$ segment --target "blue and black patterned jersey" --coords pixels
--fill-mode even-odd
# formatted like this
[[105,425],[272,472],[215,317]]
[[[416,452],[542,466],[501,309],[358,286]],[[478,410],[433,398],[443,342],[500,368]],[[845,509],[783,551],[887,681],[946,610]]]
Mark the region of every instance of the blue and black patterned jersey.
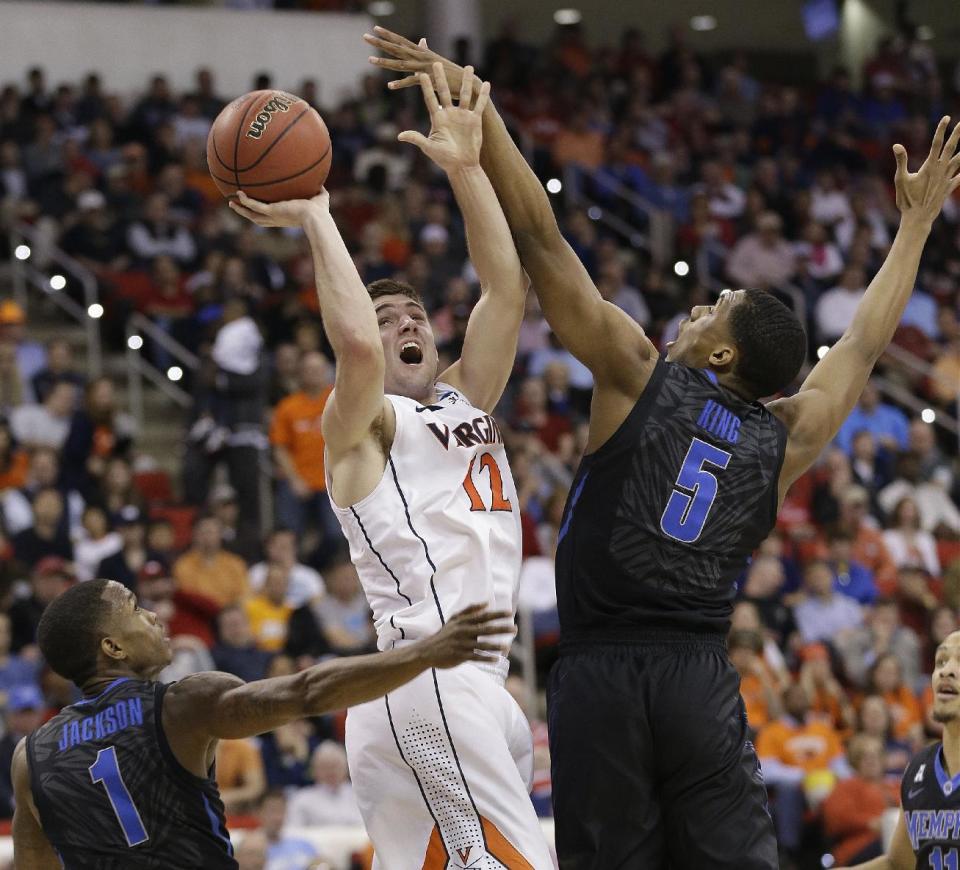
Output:
[[960,771],[950,776],[943,764],[942,744],[938,742],[923,749],[912,758],[905,771],[901,783],[901,802],[907,834],[916,857],[916,868],[932,868],[936,870],[953,870],[960,867]]
[[28,738],[27,748],[33,796],[44,832],[60,856],[66,870],[157,870],[164,868],[219,870],[236,867],[215,778],[200,778],[187,771],[172,754],[163,730],[160,710],[169,684],[121,678],[112,683],[99,695],[67,707]]
[[787,439],[786,427],[760,403],[745,401],[718,384],[711,373],[660,360],[642,396],[618,430],[600,449],[584,457],[573,482],[559,535],[556,570],[559,612],[563,638],[628,639],[653,628],[669,631],[725,633],[728,628],[736,582],[754,550],[774,526],[778,504],[778,481]]

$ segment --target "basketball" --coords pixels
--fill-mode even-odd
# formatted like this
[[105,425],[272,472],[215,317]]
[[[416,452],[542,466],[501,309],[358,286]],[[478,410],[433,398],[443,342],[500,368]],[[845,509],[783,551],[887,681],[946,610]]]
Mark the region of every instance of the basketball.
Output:
[[309,198],[319,193],[328,175],[332,156],[330,135],[320,115],[304,100],[286,92],[274,90],[258,90],[246,94],[226,106],[214,121],[207,139],[207,162],[211,176],[223,195],[231,198],[239,188],[255,199],[267,202]]

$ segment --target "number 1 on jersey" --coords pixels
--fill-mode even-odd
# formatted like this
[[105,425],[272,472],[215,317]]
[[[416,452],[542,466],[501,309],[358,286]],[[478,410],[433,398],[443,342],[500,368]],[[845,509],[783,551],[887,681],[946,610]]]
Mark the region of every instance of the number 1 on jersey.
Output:
[[149,837],[145,829],[136,806],[133,801],[120,773],[115,746],[110,746],[99,751],[96,760],[88,769],[92,780],[95,784],[102,783],[129,846],[133,847],[147,841]]
[[[509,500],[505,498],[503,491],[503,479],[498,464],[492,454],[486,452],[480,455],[480,472],[486,469],[489,476],[492,497],[490,511],[512,511],[512,506]],[[470,500],[470,511],[484,511],[488,510],[473,480],[474,465],[477,457],[473,457],[471,461],[466,475],[463,482],[463,486]]]
[[929,857],[929,865],[932,870],[958,870],[958,854],[956,849],[948,849],[945,855],[938,845],[931,853]]
[[685,543],[693,543],[699,539],[717,494],[718,479],[703,466],[712,465],[722,470],[727,467],[732,454],[695,437],[691,443],[660,521],[662,531],[670,537]]

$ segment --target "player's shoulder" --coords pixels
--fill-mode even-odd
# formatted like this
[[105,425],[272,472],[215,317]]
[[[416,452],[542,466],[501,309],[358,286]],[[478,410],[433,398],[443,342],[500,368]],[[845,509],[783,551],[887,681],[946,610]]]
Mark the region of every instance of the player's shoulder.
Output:
[[930,782],[935,782],[937,777],[936,769],[938,756],[942,744],[938,742],[924,747],[912,756],[906,766],[902,778],[902,786],[905,796],[912,791],[916,794],[919,790]]
[[165,685],[164,702],[165,714],[174,717],[178,711],[192,712],[192,705],[212,702],[231,690],[243,685],[246,682],[236,675],[220,671],[203,671]]

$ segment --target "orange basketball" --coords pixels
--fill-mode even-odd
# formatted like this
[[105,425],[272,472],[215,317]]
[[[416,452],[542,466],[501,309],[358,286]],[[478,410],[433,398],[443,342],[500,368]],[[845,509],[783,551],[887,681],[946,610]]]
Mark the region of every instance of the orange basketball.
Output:
[[328,175],[332,156],[330,135],[320,115],[302,99],[283,91],[261,90],[246,94],[226,106],[214,121],[207,140],[207,160],[210,173],[220,191],[229,198],[240,188],[252,198],[267,202],[309,198],[319,193]]

